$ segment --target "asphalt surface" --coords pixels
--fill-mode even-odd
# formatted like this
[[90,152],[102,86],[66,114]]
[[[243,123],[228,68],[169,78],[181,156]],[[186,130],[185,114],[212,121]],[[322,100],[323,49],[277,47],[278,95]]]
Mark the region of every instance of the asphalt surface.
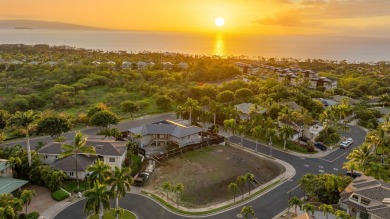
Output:
[[[346,156],[356,147],[362,144],[364,141],[366,133],[361,129],[357,127],[351,127],[351,131],[345,135],[354,139],[354,144],[346,149],[338,149],[324,157],[320,158],[305,158],[289,154],[279,150],[272,149],[272,156],[276,158],[284,161],[292,165],[296,170],[296,175],[273,189],[254,200],[234,207],[230,209],[212,215],[204,216],[186,216],[173,213],[161,206],[156,202],[148,197],[136,194],[128,194],[120,200],[120,206],[135,213],[139,219],[168,219],[191,218],[203,218],[218,219],[237,218],[237,214],[239,214],[242,206],[252,206],[258,218],[270,219],[277,215],[288,207],[287,203],[289,198],[295,196],[302,197],[303,193],[298,187],[297,182],[304,174],[309,173],[319,174],[320,173],[327,173],[340,174],[344,175],[346,171],[342,169],[342,165],[346,160]],[[60,212],[54,219],[81,218],[86,218],[86,214],[83,211],[86,200],[82,200],[72,205]],[[137,120],[119,125],[122,127],[133,127],[150,122],[159,120],[168,116],[174,117],[174,114],[167,114],[156,117],[146,118],[142,120]],[[264,145],[258,144],[258,152],[270,155],[270,147]],[[243,146],[255,150],[256,143],[245,139],[243,139]],[[236,143],[241,143],[240,137],[232,136],[229,140]]]

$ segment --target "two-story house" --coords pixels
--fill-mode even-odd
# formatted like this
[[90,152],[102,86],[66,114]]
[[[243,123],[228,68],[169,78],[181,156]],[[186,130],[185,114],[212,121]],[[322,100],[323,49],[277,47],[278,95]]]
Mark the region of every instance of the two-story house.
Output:
[[[101,159],[104,163],[110,165],[113,170],[116,165],[121,168],[126,156],[127,149],[125,141],[115,141],[112,139],[103,139],[99,136],[100,137],[88,137],[86,145],[89,146],[94,146],[96,153],[95,155],[87,154],[79,154],[77,158],[78,164],[79,179],[84,179],[86,172],[87,167],[93,164],[97,158]],[[41,157],[43,163],[49,164],[58,169],[62,170],[69,176],[75,178],[75,155],[60,158],[60,155],[63,151],[62,146],[64,143],[68,144],[72,144],[72,142],[66,142],[62,143],[54,142],[46,145],[37,151]]]
[[350,183],[340,195],[339,203],[340,207],[347,211],[348,214],[355,218],[370,219],[386,219],[390,218],[390,184],[366,176],[362,176],[357,178]]

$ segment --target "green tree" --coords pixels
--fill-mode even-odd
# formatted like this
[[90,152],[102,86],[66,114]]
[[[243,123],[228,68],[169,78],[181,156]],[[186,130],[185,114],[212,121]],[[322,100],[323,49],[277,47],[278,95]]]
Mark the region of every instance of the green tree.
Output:
[[244,188],[246,181],[246,180],[245,176],[241,175],[242,176],[238,176],[236,182],[236,183],[240,188],[242,197],[241,197],[243,201],[244,195]]
[[310,212],[313,216],[315,212],[315,208],[314,205],[310,204],[304,204],[302,207],[302,209],[307,213],[309,213]]
[[31,152],[29,136],[30,136],[30,131],[33,123],[37,120],[39,116],[32,111],[34,110],[29,110],[25,112],[23,112],[17,111],[10,119],[10,124],[14,125],[18,127],[24,128],[26,133],[27,152],[28,156],[28,162],[30,168],[32,163],[31,158]]
[[98,159],[95,163],[87,168],[87,171],[91,173],[90,174],[88,177],[89,182],[91,187],[95,184],[96,181],[100,183],[101,184],[105,183],[110,178],[111,174],[111,167],[103,162],[101,159]]
[[347,159],[351,160],[351,161],[356,163],[359,164],[358,168],[364,172],[362,173],[366,173],[366,170],[369,164],[369,163],[373,158],[371,151],[368,145],[366,144],[364,144],[359,147],[353,150],[347,157]]
[[297,197],[295,196],[291,198],[288,202],[288,206],[290,207],[294,207],[295,211],[295,215],[297,215],[297,210],[298,206],[301,210],[303,202],[303,201]]
[[101,111],[100,111],[94,114],[93,115],[90,119],[90,121],[91,125],[100,127],[101,131],[102,129],[102,128],[106,130],[109,126],[110,125],[114,125],[118,124],[119,120],[118,116],[115,113],[105,110]]
[[11,116],[9,112],[5,110],[0,110],[0,130],[2,130],[7,126],[7,122],[8,120]]
[[191,126],[192,124],[192,115],[193,111],[199,109],[199,105],[198,101],[188,97],[186,102],[185,102],[183,106],[186,111],[189,112],[189,120]]
[[251,90],[247,88],[241,88],[237,90],[236,90],[235,94],[235,98],[239,100],[243,100],[248,101],[253,95],[253,94],[252,90]]
[[350,171],[352,175],[357,168],[357,164],[353,161],[352,160],[344,163],[343,162],[343,167],[341,168],[348,170],[346,171]]
[[319,209],[323,211],[324,216],[326,216],[326,219],[328,219],[328,215],[329,213],[333,213],[333,209],[332,205],[325,204],[321,204],[319,207]]
[[128,100],[129,101],[124,101],[120,104],[120,108],[122,112],[129,113],[130,113],[131,118],[133,114],[138,112],[140,109],[139,105],[136,103],[132,101]]
[[239,188],[237,184],[235,183],[230,183],[228,187],[228,192],[231,194],[233,194],[234,201],[235,203],[235,200],[236,196],[239,191]]
[[176,199],[177,207],[179,207],[179,199],[182,194],[184,191],[184,185],[181,183],[178,184],[173,187],[173,189],[172,189],[176,196]]
[[216,100],[221,103],[228,103],[234,101],[235,97],[235,95],[232,91],[228,90],[226,90],[221,92],[216,96]]
[[335,212],[336,218],[339,219],[339,218],[342,219],[352,219],[351,215],[350,217],[348,213],[342,210],[338,210],[336,211]]
[[389,179],[389,171],[385,169],[385,168],[381,163],[371,162],[370,162],[367,169],[366,174],[367,176],[371,176],[376,179],[379,180],[388,181]]
[[255,217],[255,213],[252,207],[253,206],[243,206],[240,213],[245,219],[249,219],[249,216]]
[[229,120],[224,120],[224,125],[223,130],[227,132],[231,132],[234,136],[234,131],[236,126],[235,121],[234,119],[227,119]]
[[[108,181],[108,182],[111,186],[111,190],[115,195],[115,206],[116,210],[119,210],[119,198],[124,197],[126,194],[127,191],[128,193],[131,189],[131,184],[133,183],[133,179],[131,175],[131,169],[129,168],[124,168],[120,169],[119,167],[115,166],[115,168],[114,172]],[[120,218],[117,214],[116,219]]]
[[72,125],[70,121],[66,116],[62,115],[52,115],[45,117],[40,120],[37,125],[37,131],[39,134],[48,135],[55,139],[61,136],[62,133],[65,133],[71,130]]
[[16,156],[12,156],[11,158],[10,156],[7,162],[8,166],[11,167],[13,177],[15,178],[17,177],[16,170],[15,172],[16,167],[21,165],[22,163],[21,159],[20,158]]
[[174,101],[171,99],[173,98],[171,98],[166,95],[161,95],[155,98],[157,99],[155,100],[156,104],[160,109],[164,111],[169,110],[171,109]]
[[110,207],[110,200],[112,196],[113,198],[113,192],[107,189],[107,185],[103,184],[98,183],[100,182],[95,182],[94,186],[90,189],[86,191],[85,192],[84,194],[87,200],[85,206],[84,211],[88,214],[93,213],[97,215],[98,214],[99,215],[99,219],[102,219],[103,214],[104,210],[109,209]]
[[286,144],[288,139],[293,135],[294,131],[294,129],[288,125],[284,124],[283,124],[280,129],[280,133],[281,137],[284,141],[284,150],[286,150]]
[[168,198],[169,192],[171,192],[173,187],[171,183],[172,182],[164,182],[161,186],[164,192],[166,192],[166,198],[168,202]]
[[23,190],[20,196],[20,198],[25,205],[26,211],[25,211],[27,216],[28,209],[27,208],[28,206],[31,202],[32,198],[36,195],[35,192],[36,191],[30,190]]
[[78,154],[81,153],[96,154],[95,148],[92,146],[87,146],[86,143],[87,142],[86,138],[81,132],[77,132],[74,138],[74,142],[72,146],[67,144],[62,145],[62,149],[64,150],[60,155],[60,157],[72,156],[75,155],[75,171],[77,183],[77,189],[80,190],[79,180],[78,173],[79,169],[78,168]]
[[250,173],[246,173],[244,176],[248,184],[248,191],[250,195],[251,189],[251,183],[253,183],[255,179],[254,174]]

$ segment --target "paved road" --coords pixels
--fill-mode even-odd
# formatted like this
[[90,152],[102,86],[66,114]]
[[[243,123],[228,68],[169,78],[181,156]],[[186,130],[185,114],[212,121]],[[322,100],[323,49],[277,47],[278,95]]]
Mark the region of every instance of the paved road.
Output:
[[[364,140],[366,134],[362,129],[355,127],[351,127],[351,131],[345,136],[354,138],[354,146],[346,149],[338,149],[322,158],[305,158],[299,157],[277,150],[272,151],[273,157],[287,162],[293,166],[296,170],[296,175],[291,179],[283,183],[276,188],[256,199],[247,203],[235,207],[231,209],[215,215],[205,216],[201,218],[219,219],[236,218],[242,207],[244,205],[253,207],[257,218],[268,219],[272,218],[287,208],[287,203],[289,196],[288,191],[291,191],[291,197],[296,196],[303,197],[303,192],[297,186],[297,182],[305,173],[322,173],[345,174],[345,170],[342,170],[342,163],[346,161],[346,155],[355,147],[361,144]],[[146,197],[135,194],[127,194],[127,196],[121,200],[121,206],[134,212],[141,219],[168,219],[191,218],[188,216],[183,216],[172,213],[159,205],[154,201]],[[58,214],[54,219],[81,218],[85,218],[83,211],[85,200],[70,206]],[[270,154],[270,147],[259,144],[258,151],[265,154]],[[244,138],[243,145],[250,149],[255,149],[255,143]],[[232,136],[229,140],[237,143],[241,142],[240,137]],[[200,215],[195,218],[200,218]]]
[[[134,120],[122,122],[115,126],[111,126],[112,128],[116,127],[120,129],[118,130],[124,131],[130,128],[132,128],[140,126],[145,124],[167,119],[172,120],[176,119],[176,117],[174,113],[167,113],[163,114],[155,115],[150,115],[139,118]],[[49,143],[53,141],[52,137],[46,136],[42,136],[40,137],[32,138],[30,141],[31,149],[35,149],[35,148],[38,144],[38,142]],[[99,133],[99,128],[94,127],[92,128],[88,128],[81,130],[81,132],[87,135],[95,135],[98,131]],[[26,144],[25,140],[20,140],[16,141],[13,141],[13,142],[0,145],[1,146],[12,146],[18,144],[19,144],[25,147],[27,145]],[[75,135],[75,131],[74,131],[63,134],[62,136],[69,140],[73,139]]]

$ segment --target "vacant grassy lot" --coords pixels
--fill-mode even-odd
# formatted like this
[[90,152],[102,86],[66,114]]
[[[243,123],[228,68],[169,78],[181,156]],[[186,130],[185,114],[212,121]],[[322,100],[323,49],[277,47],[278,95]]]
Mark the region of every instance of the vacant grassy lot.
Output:
[[[246,173],[251,173],[255,175],[255,179],[262,184],[269,181],[279,175],[284,171],[284,167],[272,161],[264,159],[239,149],[227,146],[210,146],[199,150],[186,153],[181,157],[174,158],[164,162],[156,168],[145,188],[150,189],[159,194],[165,199],[166,193],[162,191],[161,184],[168,181],[174,184],[180,183],[184,183],[184,192],[181,199],[181,204],[187,207],[204,207],[232,199],[227,190],[229,183],[236,181],[237,177]],[[175,196],[170,192],[169,197],[175,201]],[[246,186],[245,191],[248,191]]]

